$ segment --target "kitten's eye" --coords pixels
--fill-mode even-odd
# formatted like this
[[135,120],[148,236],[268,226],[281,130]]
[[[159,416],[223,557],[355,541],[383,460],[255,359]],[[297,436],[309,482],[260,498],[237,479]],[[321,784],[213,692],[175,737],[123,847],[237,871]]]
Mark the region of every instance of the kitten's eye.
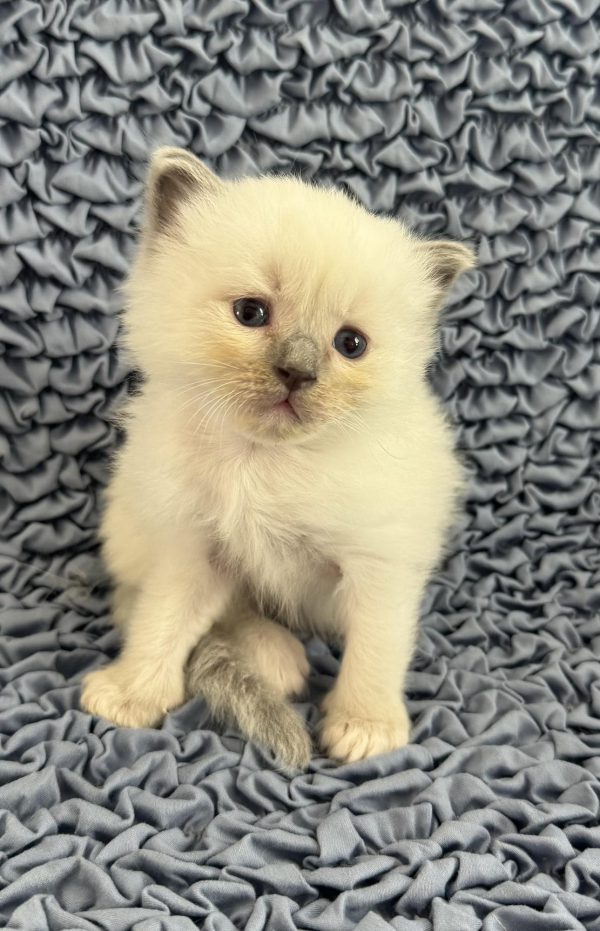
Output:
[[248,327],[261,327],[266,325],[269,321],[269,308],[265,302],[256,298],[240,298],[233,303],[233,310],[236,317],[241,324]]
[[367,347],[367,340],[361,333],[349,328],[344,328],[339,330],[334,339],[333,345],[338,352],[347,359],[356,359],[363,355]]

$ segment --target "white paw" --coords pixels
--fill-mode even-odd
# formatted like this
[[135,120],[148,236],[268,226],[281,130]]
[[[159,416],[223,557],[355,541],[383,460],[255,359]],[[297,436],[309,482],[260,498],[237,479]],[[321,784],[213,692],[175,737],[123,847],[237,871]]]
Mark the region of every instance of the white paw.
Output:
[[257,670],[278,694],[284,697],[289,697],[297,695],[303,692],[310,669],[303,645],[290,631],[273,623],[267,641],[255,644],[255,659]]
[[290,641],[287,652],[282,651],[272,671],[271,682],[280,693],[286,697],[296,696],[303,692],[310,669],[303,645],[294,637],[290,636]]
[[82,708],[91,714],[104,718],[118,725],[128,727],[152,727],[158,725],[169,710],[182,703],[184,699],[183,688],[171,688],[169,695],[166,690],[151,686],[141,687],[124,674],[117,662],[87,675],[84,680],[81,698]]
[[353,762],[380,754],[386,753],[406,745],[410,737],[410,719],[403,703],[399,703],[391,710],[372,712],[368,710],[345,709],[333,701],[326,701],[327,709],[321,730],[321,744],[326,753],[332,758],[343,762]]

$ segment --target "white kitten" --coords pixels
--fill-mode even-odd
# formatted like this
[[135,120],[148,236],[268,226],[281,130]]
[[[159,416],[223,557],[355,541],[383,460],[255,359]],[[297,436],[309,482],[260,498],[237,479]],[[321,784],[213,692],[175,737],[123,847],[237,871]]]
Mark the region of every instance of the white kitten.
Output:
[[441,302],[456,276],[474,263],[471,252],[458,243],[421,241],[393,220],[377,218],[341,194],[280,177],[222,183],[192,155],[176,148],[156,152],[149,175],[146,221],[139,254],[127,287],[126,327],[129,350],[148,378],[142,393],[129,404],[127,442],[118,457],[102,526],[105,556],[117,585],[115,612],[123,628],[124,646],[118,661],[87,676],[82,697],[84,708],[124,726],[152,726],[186,698],[185,665],[198,641],[189,673],[190,689],[205,694],[214,711],[239,723],[248,734],[270,745],[286,765],[306,764],[310,750],[308,735],[284,697],[302,688],[308,669],[302,646],[290,631],[264,616],[284,618],[288,625],[343,639],[345,649],[337,682],[326,700],[321,745],[335,758],[352,761],[406,744],[411,728],[401,693],[415,640],[420,601],[429,576],[438,561],[462,482],[450,432],[425,379]]

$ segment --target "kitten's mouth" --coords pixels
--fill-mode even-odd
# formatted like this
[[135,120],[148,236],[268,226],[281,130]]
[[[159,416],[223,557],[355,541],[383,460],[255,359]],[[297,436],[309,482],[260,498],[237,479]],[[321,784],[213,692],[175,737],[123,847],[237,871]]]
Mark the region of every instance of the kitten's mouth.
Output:
[[278,413],[290,418],[290,419],[299,421],[301,419],[293,404],[291,395],[274,405],[273,410]]

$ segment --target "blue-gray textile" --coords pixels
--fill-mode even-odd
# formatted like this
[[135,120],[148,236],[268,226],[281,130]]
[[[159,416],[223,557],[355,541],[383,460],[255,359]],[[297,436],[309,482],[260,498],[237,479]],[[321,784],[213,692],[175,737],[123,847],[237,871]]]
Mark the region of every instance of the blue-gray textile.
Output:
[[[598,0],[7,0],[0,9],[0,927],[17,931],[233,931],[348,931],[600,931],[600,458],[600,91],[600,16]],[[340,767],[316,755],[308,773],[289,778],[237,734],[214,729],[199,699],[171,714],[160,730],[122,730],[79,710],[80,677],[115,654],[119,642],[109,623],[107,587],[97,554],[96,529],[109,456],[118,439],[109,412],[130,388],[131,376],[117,346],[119,292],[132,252],[147,156],[159,142],[189,147],[225,177],[275,169],[345,186],[370,208],[403,217],[429,236],[456,238],[477,246],[480,267],[459,282],[446,312],[432,378],[454,421],[473,474],[465,518],[425,599],[422,632],[408,690],[415,735],[409,748],[362,763]],[[312,725],[318,722],[318,700],[336,672],[336,657],[313,641],[311,697],[300,708]]]

